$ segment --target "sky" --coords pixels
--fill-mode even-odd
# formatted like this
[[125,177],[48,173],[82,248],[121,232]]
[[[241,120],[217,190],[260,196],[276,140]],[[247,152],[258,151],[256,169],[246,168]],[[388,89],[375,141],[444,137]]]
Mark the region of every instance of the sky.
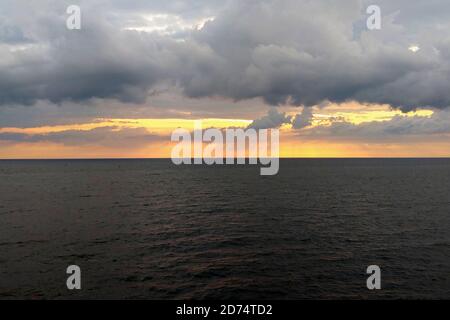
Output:
[[[450,2],[446,0],[340,0],[152,0],[146,1],[106,0],[0,0],[0,158],[100,158],[169,157],[173,144],[170,140],[171,132],[177,128],[193,128],[194,120],[202,120],[205,127],[230,128],[280,129],[280,156],[285,157],[450,157]],[[81,10],[81,30],[67,29],[67,7],[77,5]],[[375,4],[381,9],[381,29],[372,30],[367,27],[368,7]]]

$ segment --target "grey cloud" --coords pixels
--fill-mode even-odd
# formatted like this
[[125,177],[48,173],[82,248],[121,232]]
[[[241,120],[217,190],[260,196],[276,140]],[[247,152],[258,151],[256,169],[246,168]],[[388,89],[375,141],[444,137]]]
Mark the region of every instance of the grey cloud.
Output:
[[264,129],[277,128],[286,123],[290,123],[291,121],[291,117],[286,115],[287,114],[279,112],[276,108],[271,108],[268,112],[268,114],[260,118],[253,121],[249,126],[249,128],[260,129]]
[[450,111],[438,111],[429,117],[413,116],[415,117],[396,116],[392,119],[388,121],[375,121],[358,124],[354,124],[344,121],[339,121],[326,126],[319,126],[303,131],[298,131],[298,136],[304,138],[318,138],[372,141],[380,140],[380,141],[400,139],[415,139],[418,137],[427,138],[425,137],[441,138],[447,141],[450,135]]
[[[12,29],[22,34],[37,45],[13,55],[7,48],[0,47],[0,54],[6,57],[6,63],[0,63],[0,104],[33,104],[40,100],[48,100],[54,103],[69,101],[83,102],[94,98],[115,99],[125,102],[141,103],[145,101],[151,89],[161,85],[181,87],[185,95],[192,97],[223,97],[240,100],[262,97],[268,104],[316,105],[326,101],[339,102],[354,100],[365,103],[387,103],[404,110],[424,107],[447,108],[450,104],[450,92],[447,88],[450,78],[450,12],[447,1],[418,0],[413,3],[402,1],[379,1],[383,14],[383,30],[370,32],[360,28],[366,17],[365,9],[370,2],[363,0],[333,1],[263,0],[214,2],[206,1],[154,1],[131,4],[127,1],[81,1],[84,28],[80,31],[65,30],[65,7],[73,1],[19,1],[5,0],[0,6],[8,14]],[[183,39],[169,35],[121,30],[140,13],[163,12],[176,14],[190,21],[199,17],[214,15],[215,19],[200,30],[193,30],[183,35]],[[414,54],[406,49],[412,42],[420,44],[422,49]],[[33,15],[27,14],[32,9]]]
[[143,104],[131,104],[109,99],[96,99],[86,102],[66,102],[55,104],[40,100],[31,107],[19,105],[4,106],[0,108],[0,127],[37,127],[47,125],[74,124],[93,122],[99,119],[108,119],[112,118],[119,119],[187,118],[191,119],[214,118],[252,119],[263,110],[268,109],[260,99],[245,100],[234,102],[229,99],[219,99],[207,97],[201,99],[191,98],[181,95],[178,90],[154,93]]
[[302,113],[296,115],[292,122],[292,127],[295,129],[301,129],[307,127],[311,125],[313,118],[312,108],[304,108],[302,112]]
[[167,137],[164,137],[150,133],[144,128],[118,128],[114,126],[109,127],[101,127],[90,130],[68,130],[60,132],[55,132],[43,134],[34,134],[12,133],[5,132],[0,134],[0,141],[13,142],[26,142],[30,143],[41,142],[47,142],[58,143],[71,146],[88,145],[95,145],[112,147],[129,148],[140,146],[156,141],[167,141]]
[[5,24],[1,19],[4,18],[0,16],[0,39],[0,43],[15,44],[21,44],[30,43],[31,41],[30,39],[26,38],[22,31],[19,27]]

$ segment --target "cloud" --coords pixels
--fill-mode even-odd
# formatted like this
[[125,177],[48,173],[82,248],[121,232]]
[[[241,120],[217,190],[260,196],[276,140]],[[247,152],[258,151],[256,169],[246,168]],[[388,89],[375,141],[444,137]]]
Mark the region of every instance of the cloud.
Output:
[[[187,97],[222,97],[238,100],[261,98],[269,105],[286,104],[312,106],[326,101],[339,102],[352,100],[364,103],[388,104],[406,111],[419,107],[447,108],[450,104],[450,92],[447,87],[450,79],[450,6],[446,0],[412,2],[379,0],[383,15],[382,31],[365,31],[366,8],[369,2],[364,0],[351,0],[340,2],[330,0],[308,1],[304,0],[198,1],[152,1],[132,5],[128,1],[108,0],[79,1],[82,8],[82,30],[70,31],[65,28],[65,9],[72,1],[42,1],[4,0],[0,6],[8,23],[0,27],[0,105],[30,105],[44,99],[57,104],[69,101],[83,103],[95,98],[116,100],[127,103],[144,103],[154,88],[162,86],[178,86]],[[216,17],[201,28],[184,29],[173,32],[140,32],[126,29],[139,23],[144,31],[148,14],[167,13],[163,23],[170,26],[170,16],[178,25],[189,26],[205,18]],[[29,46],[19,48],[11,43],[26,40]],[[420,46],[421,50],[415,53],[408,50],[412,43]]]
[[120,128],[112,126],[110,127],[101,127],[88,130],[69,130],[58,132],[54,132],[43,134],[35,134],[13,133],[6,132],[0,133],[0,141],[15,143],[28,142],[26,143],[46,142],[57,143],[69,146],[93,145],[122,148],[132,148],[142,146],[157,141],[167,141],[168,137],[165,137],[150,133],[144,128]]
[[296,115],[292,122],[292,128],[297,129],[301,129],[309,126],[312,124],[313,116],[312,109],[310,108],[304,108],[302,112],[302,113]]
[[438,111],[429,117],[419,116],[402,116],[398,115],[387,121],[376,121],[354,124],[344,121],[337,121],[329,125],[318,126],[305,130],[296,132],[298,137],[305,138],[311,138],[345,140],[376,141],[402,140],[407,139],[415,142],[424,139],[443,140],[447,142],[450,135],[450,111],[445,111]]
[[25,44],[30,42],[30,39],[27,39],[19,27],[11,25],[5,24],[5,20],[1,19],[4,18],[0,16],[0,43],[13,44],[11,45],[18,44]]
[[286,115],[287,114],[279,112],[276,108],[271,108],[266,115],[260,118],[253,121],[249,126],[249,128],[260,129],[264,129],[277,128],[286,123],[290,123],[291,121],[291,117]]

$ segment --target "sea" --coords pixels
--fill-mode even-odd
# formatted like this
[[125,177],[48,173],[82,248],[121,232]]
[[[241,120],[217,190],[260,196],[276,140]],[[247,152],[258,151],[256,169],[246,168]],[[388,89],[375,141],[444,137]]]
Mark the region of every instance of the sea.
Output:
[[[0,160],[0,299],[229,299],[296,300],[325,299],[450,299],[450,159],[281,159],[279,173],[274,176],[261,176],[259,165],[174,165],[170,159],[125,159],[117,160]],[[80,266],[81,274],[81,290],[69,290],[66,285],[68,277],[67,268],[72,265]],[[380,268],[381,290],[369,290],[367,267],[375,265]]]

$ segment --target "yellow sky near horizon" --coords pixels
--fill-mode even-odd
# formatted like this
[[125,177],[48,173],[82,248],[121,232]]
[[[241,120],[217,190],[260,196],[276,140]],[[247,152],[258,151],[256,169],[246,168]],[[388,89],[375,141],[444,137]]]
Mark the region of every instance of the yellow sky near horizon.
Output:
[[[170,157],[171,150],[174,145],[170,140],[170,133],[177,128],[193,129],[195,119],[107,119],[101,118],[87,123],[69,124],[23,128],[5,127],[0,129],[0,134],[16,134],[32,137],[38,135],[40,139],[29,139],[0,141],[0,158],[6,159],[69,158],[165,158]],[[430,143],[426,141],[417,142],[349,141],[328,139],[324,137],[317,137],[299,138],[289,125],[284,125],[281,130],[280,145],[280,157],[446,157],[450,156],[450,143],[439,141]],[[429,117],[433,115],[433,110],[420,110],[408,113],[402,113],[397,110],[392,110],[387,106],[371,106],[362,109],[349,103],[343,107],[337,108],[331,107],[320,109],[314,109],[314,117],[311,128],[330,125],[336,119],[356,125],[368,122],[381,121],[388,121],[398,116],[411,117]],[[46,140],[46,136],[60,133],[64,134],[77,132],[89,133],[93,130],[106,128],[111,131],[101,133],[107,138],[115,132],[137,129],[161,138],[144,140],[139,143],[126,143],[132,140],[116,141],[114,136],[108,143],[101,143],[96,140],[90,140],[67,143],[62,140],[58,141]],[[227,128],[234,127],[245,128],[253,121],[247,119],[220,119],[210,118],[202,120],[202,128]],[[288,110],[287,114],[294,115],[293,111]],[[131,139],[135,132],[131,131]]]

